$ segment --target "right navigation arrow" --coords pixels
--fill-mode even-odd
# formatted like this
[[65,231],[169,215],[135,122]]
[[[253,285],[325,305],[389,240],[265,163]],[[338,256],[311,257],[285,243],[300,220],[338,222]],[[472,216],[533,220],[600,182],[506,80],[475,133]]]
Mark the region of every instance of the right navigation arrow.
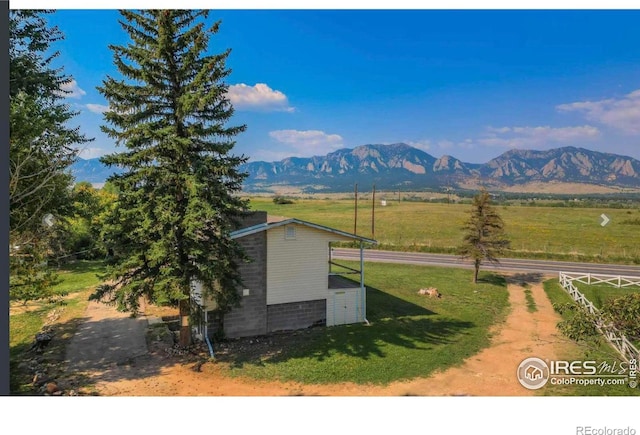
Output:
[[605,214],[601,214],[602,221],[601,224],[602,227],[606,226],[609,222],[610,220]]

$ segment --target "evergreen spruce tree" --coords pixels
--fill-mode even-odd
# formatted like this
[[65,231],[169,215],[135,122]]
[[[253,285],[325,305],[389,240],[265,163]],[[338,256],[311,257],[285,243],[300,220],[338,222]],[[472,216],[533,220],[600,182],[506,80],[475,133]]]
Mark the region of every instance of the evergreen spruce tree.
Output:
[[10,76],[9,80],[10,112],[9,190],[10,196],[10,298],[25,301],[50,297],[51,285],[55,280],[53,274],[46,266],[51,236],[56,227],[71,210],[70,188],[73,180],[68,172],[69,166],[76,160],[77,150],[72,146],[90,141],[76,128],[70,128],[69,124],[76,115],[63,101],[66,93],[63,88],[72,80],[59,68],[54,68],[51,63],[60,53],[51,49],[52,44],[64,37],[58,28],[48,26],[45,16],[53,11],[11,10],[9,16],[9,48]]
[[464,258],[471,258],[474,263],[474,271],[473,282],[477,284],[480,266],[484,260],[494,263],[498,263],[498,256],[502,254],[509,246],[510,242],[505,236],[504,229],[504,223],[499,215],[491,204],[491,199],[489,194],[486,190],[482,190],[474,197],[469,218],[465,223],[463,227],[464,234],[463,243],[459,250],[459,254]]
[[110,110],[104,114],[107,124],[101,129],[127,150],[103,157],[102,162],[125,169],[122,174],[112,176],[109,180],[120,193],[112,214],[107,220],[105,236],[114,253],[107,275],[111,283],[101,286],[91,298],[116,303],[120,310],[137,311],[142,296],[155,303],[168,303],[179,306],[181,320],[180,345],[185,346],[191,343],[189,320],[191,285],[195,279],[203,284],[206,295],[213,297],[219,310],[226,311],[239,301],[240,278],[237,264],[245,258],[242,249],[230,236],[238,217],[247,207],[247,202],[238,197],[245,174],[239,172],[238,166],[246,161],[245,157],[231,155],[235,136],[245,130],[245,125],[227,126],[234,110],[226,95],[228,87],[224,80],[231,73],[225,63],[230,51],[207,55],[210,37],[218,32],[220,22],[207,26],[208,11],[178,10],[146,10],[142,11],[122,11],[120,23],[131,39],[127,45],[110,46],[118,70],[125,79],[121,80],[108,76],[98,89],[108,101]]

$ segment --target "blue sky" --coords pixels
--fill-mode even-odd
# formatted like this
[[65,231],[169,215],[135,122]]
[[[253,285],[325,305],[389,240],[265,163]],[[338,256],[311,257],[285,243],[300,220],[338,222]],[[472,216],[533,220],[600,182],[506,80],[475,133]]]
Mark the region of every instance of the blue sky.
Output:
[[[211,12],[211,20],[222,19],[220,31],[211,41],[211,52],[233,49],[227,63],[233,71],[228,80],[229,96],[236,110],[232,123],[248,125],[246,132],[237,137],[236,153],[248,155],[252,160],[278,160],[287,156],[309,156],[370,143],[406,142],[439,157],[445,153],[469,162],[485,162],[511,148],[546,149],[569,145],[640,157],[640,10],[615,11],[593,10],[504,11],[496,10],[223,10]],[[67,38],[56,46],[61,52],[58,62],[74,80],[69,102],[80,114],[76,120],[86,134],[96,139],[80,154],[87,159],[117,150],[112,141],[99,131],[106,102],[95,88],[107,74],[118,76],[107,44],[125,44],[128,38],[118,24],[119,14],[111,10],[59,10],[50,17],[50,23],[58,25]]]

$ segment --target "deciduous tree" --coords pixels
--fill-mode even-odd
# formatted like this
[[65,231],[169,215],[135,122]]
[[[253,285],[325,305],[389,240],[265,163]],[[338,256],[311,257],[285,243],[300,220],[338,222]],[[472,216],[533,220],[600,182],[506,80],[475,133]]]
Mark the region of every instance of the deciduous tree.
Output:
[[57,217],[70,213],[70,187],[73,180],[67,169],[75,159],[77,152],[74,146],[89,141],[78,129],[68,126],[76,115],[63,100],[66,92],[63,88],[72,80],[59,68],[54,68],[52,63],[59,53],[52,50],[51,45],[64,37],[58,28],[48,26],[45,16],[52,11],[12,10],[9,15],[9,48],[10,76],[9,80],[10,112],[9,192],[10,196],[10,288],[12,298],[23,299],[27,296],[31,300],[49,296],[46,291],[51,285],[51,273],[46,270],[46,261],[49,250],[49,239]]

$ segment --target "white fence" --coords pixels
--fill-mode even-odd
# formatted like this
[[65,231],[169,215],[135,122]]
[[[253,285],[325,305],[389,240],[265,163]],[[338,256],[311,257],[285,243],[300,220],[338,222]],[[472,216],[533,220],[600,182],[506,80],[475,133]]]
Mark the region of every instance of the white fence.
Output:
[[590,285],[601,284],[607,284],[619,288],[632,286],[636,286],[640,287],[640,277],[635,277],[615,275],[595,274],[581,274],[564,272],[560,272],[559,277],[560,283],[575,301],[585,306],[588,311],[597,317],[596,326],[608,342],[628,361],[631,359],[640,359],[640,351],[627,339],[625,335],[612,325],[604,321],[599,310],[577,289],[573,282],[578,282]]
[[627,276],[615,275],[593,274],[590,273],[584,274],[560,272],[561,280],[563,275],[569,280],[582,283],[589,285],[606,284],[619,288],[634,286],[640,287],[640,277]]

